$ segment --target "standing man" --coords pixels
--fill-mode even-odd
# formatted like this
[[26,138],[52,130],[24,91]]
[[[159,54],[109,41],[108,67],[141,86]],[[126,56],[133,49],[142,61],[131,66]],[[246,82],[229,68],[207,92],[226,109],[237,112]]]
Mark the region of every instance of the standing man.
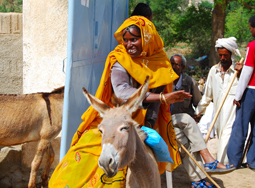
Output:
[[[255,41],[253,41],[248,44],[246,57],[244,65],[239,82],[237,87],[237,91],[233,103],[237,106],[236,117],[234,122],[227,152],[230,164],[232,164],[236,167],[240,161],[242,157],[245,142],[247,135],[249,122],[251,125],[251,139],[248,150],[247,155],[247,161],[248,165],[251,169],[255,170],[255,131],[254,127],[255,123],[255,68],[254,70],[255,64]],[[255,39],[255,16],[252,16],[249,20],[249,26],[251,34]]]
[[[220,105],[223,97],[225,94],[229,86],[229,82],[231,81],[233,76],[235,72],[234,65],[234,54],[237,54],[241,56],[236,43],[236,37],[231,37],[229,38],[222,38],[217,40],[215,47],[218,52],[220,62],[212,67],[209,72],[206,85],[205,92],[203,96],[196,109],[195,114],[199,115],[205,112],[207,106],[213,101],[214,107],[214,113],[216,112]],[[228,164],[227,149],[228,143],[232,128],[232,125],[234,121],[236,108],[232,105],[236,91],[238,80],[236,77],[223,106],[215,124],[215,129],[217,133],[218,140],[217,159],[218,161],[224,164]],[[236,64],[238,64],[236,70],[241,70],[240,62]]]

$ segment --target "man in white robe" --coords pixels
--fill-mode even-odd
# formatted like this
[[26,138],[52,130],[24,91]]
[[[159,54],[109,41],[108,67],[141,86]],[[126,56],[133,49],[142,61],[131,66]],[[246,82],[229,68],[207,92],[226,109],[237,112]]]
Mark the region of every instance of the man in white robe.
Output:
[[[241,56],[236,43],[236,38],[232,37],[228,38],[217,39],[215,47],[218,52],[220,62],[212,67],[209,72],[206,85],[205,92],[196,109],[195,114],[198,115],[204,114],[207,106],[213,101],[214,107],[214,113],[216,113],[221,103],[222,99],[226,92],[228,88],[233,76],[235,72],[234,65],[234,54]],[[232,128],[232,125],[235,119],[236,107],[232,105],[235,96],[238,80],[236,77],[227,97],[214,126],[216,130],[219,141],[218,140],[217,157],[218,161],[224,164],[228,164],[227,149],[228,143]],[[238,62],[239,70],[241,67]]]

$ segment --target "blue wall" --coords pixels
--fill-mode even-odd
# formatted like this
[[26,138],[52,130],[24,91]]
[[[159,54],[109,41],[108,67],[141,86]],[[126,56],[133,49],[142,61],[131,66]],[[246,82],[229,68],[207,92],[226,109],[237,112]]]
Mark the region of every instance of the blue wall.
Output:
[[117,44],[113,34],[128,16],[128,0],[69,0],[68,15],[67,63],[66,72],[65,91],[62,130],[62,135],[60,153],[60,160],[62,159],[70,147],[72,138],[81,122],[81,116],[83,113],[89,106],[82,92],[82,87],[85,87],[90,93],[95,94],[101,78],[101,75],[103,71],[106,58],[109,52],[113,50]]

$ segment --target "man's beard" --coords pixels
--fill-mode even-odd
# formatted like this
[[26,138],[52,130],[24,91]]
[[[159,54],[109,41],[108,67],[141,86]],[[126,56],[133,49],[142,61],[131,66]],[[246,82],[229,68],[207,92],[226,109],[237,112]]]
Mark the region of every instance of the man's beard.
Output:
[[222,62],[221,60],[221,64],[223,67],[226,66],[229,62],[230,61],[226,61]]

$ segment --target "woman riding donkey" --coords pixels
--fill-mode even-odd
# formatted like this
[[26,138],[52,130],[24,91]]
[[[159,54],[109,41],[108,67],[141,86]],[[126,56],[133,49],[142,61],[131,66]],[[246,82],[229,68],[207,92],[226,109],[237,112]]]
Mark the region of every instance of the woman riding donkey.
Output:
[[[105,63],[105,68],[103,72],[99,86],[95,96],[109,106],[113,106],[111,98],[114,93],[121,100],[126,101],[137,89],[145,80],[149,75],[149,90],[146,94],[145,98],[136,112],[132,114],[133,119],[142,126],[150,127],[158,131],[167,144],[172,159],[174,159],[174,163],[158,163],[159,170],[160,174],[167,170],[171,171],[181,163],[174,132],[171,121],[171,115],[169,112],[169,104],[182,101],[186,98],[191,98],[190,94],[183,91],[172,92],[172,83],[178,77],[173,70],[170,62],[166,54],[163,49],[163,41],[157,32],[153,23],[144,17],[138,16],[132,16],[123,23],[114,35],[119,44],[108,56]],[[98,159],[102,150],[101,143],[101,135],[97,127],[100,123],[102,119],[91,105],[82,117],[83,121],[80,125],[72,141],[71,147],[65,156],[55,170],[51,178],[49,187],[125,187],[126,168],[120,170],[113,178],[103,179],[104,171],[98,167]]]

